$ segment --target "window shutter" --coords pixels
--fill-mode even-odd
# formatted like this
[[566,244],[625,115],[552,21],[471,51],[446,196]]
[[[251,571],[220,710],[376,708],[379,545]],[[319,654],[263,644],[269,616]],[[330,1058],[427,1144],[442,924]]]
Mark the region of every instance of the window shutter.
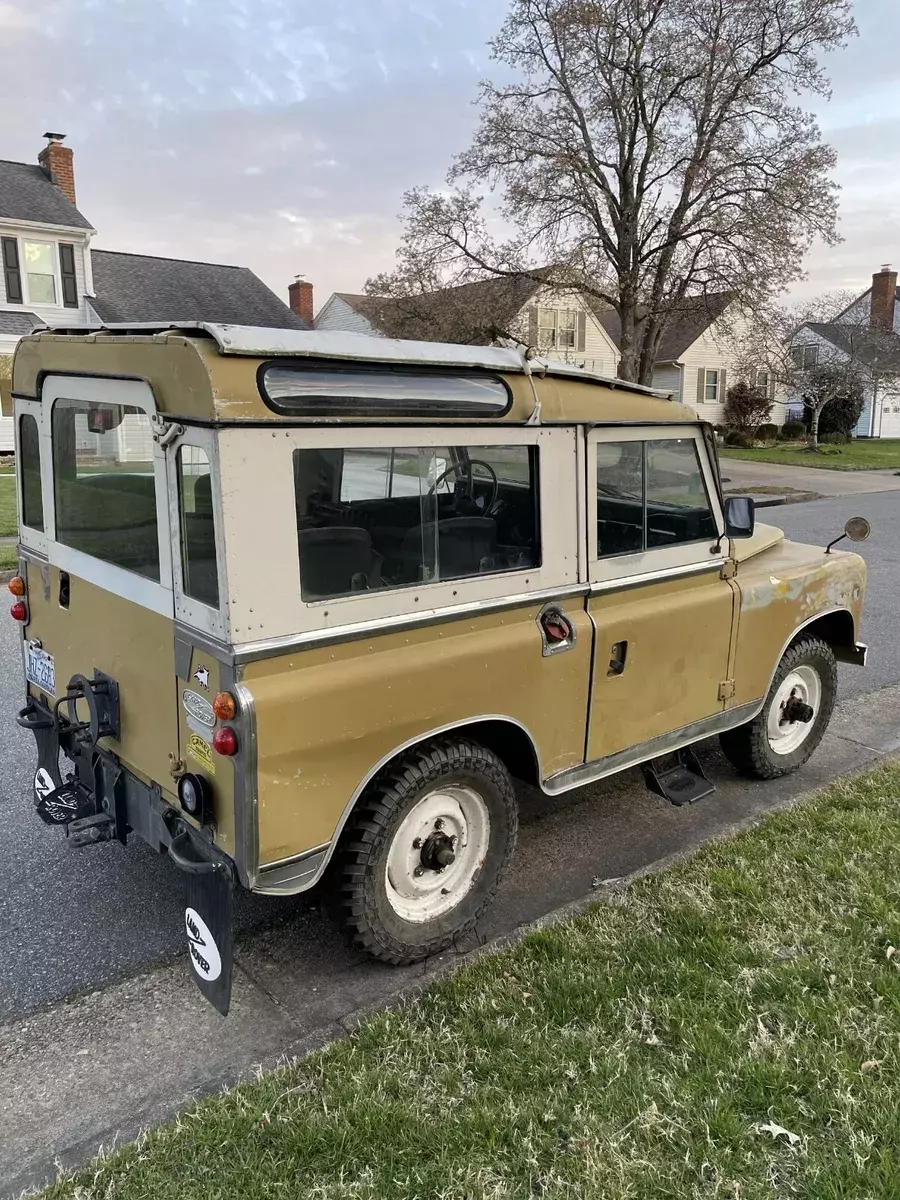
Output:
[[532,348],[537,348],[538,344],[538,312],[537,308],[533,307],[528,310],[528,345]]
[[19,262],[18,247],[16,238],[10,237],[2,237],[2,254],[6,299],[8,303],[15,304],[23,303],[23,294]]
[[774,401],[775,395],[775,382],[774,373],[770,371],[769,375],[768,398]]
[[78,298],[75,264],[74,248],[73,244],[59,243],[59,253],[63,302],[63,306],[77,308],[79,303]]
[[577,325],[576,348],[578,352],[584,352],[586,345],[586,311],[580,310],[577,317]]
[[705,379],[706,369],[702,367],[698,368],[697,391],[697,402],[702,404],[705,400]]
[[727,385],[726,381],[727,373],[725,368],[719,368],[718,378],[717,403],[725,404],[727,397],[727,393],[726,389]]

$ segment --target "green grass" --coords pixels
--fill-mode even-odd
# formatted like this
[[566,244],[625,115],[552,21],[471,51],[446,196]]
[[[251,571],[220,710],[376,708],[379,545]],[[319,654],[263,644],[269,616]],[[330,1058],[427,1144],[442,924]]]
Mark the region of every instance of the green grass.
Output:
[[18,554],[15,546],[5,545],[0,545],[0,571],[16,570],[18,562]]
[[193,1106],[175,1121],[48,1189],[44,1200],[269,1198],[470,1200],[545,1197],[585,1200],[770,1200],[774,1196],[824,1200],[900,1196],[900,952],[900,893],[896,857],[900,836],[900,765],[895,764],[858,779],[839,782],[805,804],[727,842],[707,847],[690,863],[635,884],[577,920],[530,934],[512,951],[482,959],[399,1011],[374,1017],[352,1037],[280,1072]]
[[831,453],[819,454],[808,451],[803,443],[781,443],[761,448],[745,449],[722,447],[719,452],[721,456],[752,461],[769,462],[792,466],[819,467],[832,470],[900,469],[900,439],[874,439],[870,440],[858,440],[846,445],[826,448]]
[[14,478],[0,478],[0,536],[11,536],[17,534],[17,510],[15,482]]

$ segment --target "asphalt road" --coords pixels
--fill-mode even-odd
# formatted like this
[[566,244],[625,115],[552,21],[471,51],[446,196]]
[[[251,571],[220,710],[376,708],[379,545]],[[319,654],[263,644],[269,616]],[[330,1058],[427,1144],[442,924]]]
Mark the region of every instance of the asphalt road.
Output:
[[[79,991],[93,989],[181,954],[182,879],[177,869],[135,839],[126,849],[114,843],[81,850],[71,850],[60,830],[44,827],[33,815],[29,791],[34,759],[33,740],[13,723],[22,695],[18,634],[10,619],[0,619],[0,887],[0,1019],[12,1017]],[[740,811],[746,787],[713,752],[711,761],[719,791],[716,800],[687,810],[665,805],[644,791],[635,773],[550,801],[536,793],[523,797],[523,833],[519,860],[543,874],[540,888],[522,871],[498,910],[498,920],[530,919],[584,891],[583,872],[595,869],[600,876],[622,875],[675,849],[707,837],[722,814]],[[854,512],[867,516],[874,526],[872,540],[860,548],[870,567],[864,639],[872,646],[870,669],[841,668],[841,696],[847,698],[900,681],[900,642],[895,621],[900,590],[900,493],[883,493],[765,510],[759,517],[785,528],[791,538],[825,544]],[[365,971],[383,971],[377,964],[348,959],[338,934],[319,913],[315,896],[288,900],[240,895],[237,908],[238,929],[249,930],[293,918],[297,952],[313,958],[327,974],[340,966]],[[598,847],[591,816],[601,804],[608,815],[608,844]],[[808,788],[818,783],[814,762],[804,771]],[[552,870],[546,838],[553,826]],[[580,873],[567,891],[566,871]],[[583,843],[589,839],[594,857],[587,861]]]

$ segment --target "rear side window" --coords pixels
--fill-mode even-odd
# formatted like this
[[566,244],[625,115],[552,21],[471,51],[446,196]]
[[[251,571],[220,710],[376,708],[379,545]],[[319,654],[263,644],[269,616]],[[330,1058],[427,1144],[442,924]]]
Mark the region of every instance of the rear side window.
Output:
[[36,531],[43,532],[44,528],[39,433],[35,417],[27,413],[20,418],[19,429],[19,453],[17,467],[21,475],[22,517],[23,525]]
[[645,441],[602,442],[597,445],[597,519],[598,557],[602,558],[715,538],[717,534],[695,440],[670,438]]
[[531,568],[539,565],[537,448],[527,446],[456,446],[439,448],[298,449],[293,453],[302,598],[307,600]]
[[185,595],[217,609],[219,598],[214,516],[213,512],[211,467],[206,452],[199,447],[184,445],[178,451],[178,474],[183,590]]
[[151,420],[146,413],[123,405],[94,404],[62,398],[53,403],[52,430],[57,541],[100,560],[156,581],[160,579],[159,544]]

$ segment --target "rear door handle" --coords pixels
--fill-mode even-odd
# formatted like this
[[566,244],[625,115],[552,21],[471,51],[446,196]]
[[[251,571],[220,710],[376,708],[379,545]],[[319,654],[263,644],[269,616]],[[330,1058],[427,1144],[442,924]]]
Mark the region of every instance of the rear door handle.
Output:
[[626,665],[628,641],[620,641],[613,644],[610,650],[610,655],[607,676],[617,676],[623,673]]

